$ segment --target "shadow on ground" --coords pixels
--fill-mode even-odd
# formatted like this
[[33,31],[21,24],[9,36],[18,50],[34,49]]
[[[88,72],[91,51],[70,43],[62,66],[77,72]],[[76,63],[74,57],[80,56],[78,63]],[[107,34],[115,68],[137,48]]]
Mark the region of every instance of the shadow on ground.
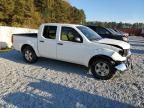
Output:
[[144,43],[144,40],[129,40],[130,43]]
[[[37,62],[33,64],[29,64],[35,66],[42,68],[46,68],[48,71],[48,69],[53,70],[59,72],[59,71],[61,72],[70,73],[74,73],[85,76],[92,78],[93,77],[92,75],[88,73],[88,68],[85,67],[80,65],[69,63],[55,60],[44,58],[39,58],[38,62]],[[24,61],[21,53],[13,50],[14,51],[12,51],[5,53],[0,54],[0,58],[3,58],[17,63],[26,64],[28,64],[24,62],[26,61]]]
[[135,49],[131,49],[131,52],[134,54],[144,54],[144,50]]
[[[7,95],[3,97],[3,100],[7,103],[11,104],[19,108],[134,108],[131,105],[114,100],[109,99],[104,97],[92,94],[82,91],[71,88],[58,84],[57,84],[43,80],[39,80],[38,82],[33,82],[27,85],[29,87],[33,88],[33,90],[32,91],[26,92],[19,92],[7,94]],[[41,92],[45,92],[49,94],[49,96],[44,96],[36,94],[34,94],[34,90],[40,90]]]
[[144,47],[144,44],[131,44],[132,46],[143,47]]

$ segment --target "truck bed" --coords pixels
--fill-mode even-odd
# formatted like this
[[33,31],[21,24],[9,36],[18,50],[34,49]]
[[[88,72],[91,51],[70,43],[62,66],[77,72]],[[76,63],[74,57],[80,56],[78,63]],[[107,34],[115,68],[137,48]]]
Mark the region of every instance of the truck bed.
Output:
[[12,34],[15,36],[19,36],[30,37],[37,38],[37,33],[23,33],[21,34]]
[[37,33],[23,33],[21,34],[13,34],[13,48],[19,51],[21,51],[22,46],[26,44],[31,46],[31,48],[32,46],[36,53],[37,51]]

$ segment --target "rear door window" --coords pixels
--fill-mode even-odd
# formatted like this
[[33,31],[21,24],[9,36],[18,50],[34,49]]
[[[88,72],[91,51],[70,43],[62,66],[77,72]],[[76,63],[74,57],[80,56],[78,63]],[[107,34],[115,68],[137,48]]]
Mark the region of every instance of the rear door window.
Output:
[[43,35],[45,38],[50,39],[55,39],[56,38],[57,26],[45,26],[44,28]]

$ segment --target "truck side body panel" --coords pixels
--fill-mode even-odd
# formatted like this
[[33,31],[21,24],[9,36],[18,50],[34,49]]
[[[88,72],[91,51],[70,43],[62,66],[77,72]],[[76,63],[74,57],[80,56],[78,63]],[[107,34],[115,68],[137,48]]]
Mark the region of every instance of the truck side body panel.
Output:
[[39,52],[37,46],[38,45],[37,42],[37,38],[35,37],[19,36],[17,35],[15,36],[14,34],[13,41],[14,41],[13,45],[14,49],[15,49],[21,52],[22,51],[22,47],[25,45],[28,45],[32,47],[38,57],[40,57]]

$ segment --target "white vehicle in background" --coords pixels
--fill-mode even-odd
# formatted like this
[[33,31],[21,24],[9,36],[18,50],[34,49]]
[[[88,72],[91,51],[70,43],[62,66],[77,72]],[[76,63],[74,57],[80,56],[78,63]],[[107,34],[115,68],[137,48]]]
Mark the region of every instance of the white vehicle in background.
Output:
[[130,44],[127,43],[122,41],[109,39],[103,39],[95,32],[89,28],[85,26],[81,25],[67,24],[47,23],[49,24],[43,24],[40,26],[38,34],[34,33],[24,34],[13,34],[13,46],[14,48],[22,53],[24,58],[26,62],[31,63],[33,63],[37,61],[38,57],[42,57],[54,59],[69,62],[78,64],[83,65],[89,68],[95,78],[106,80],[111,78],[115,73],[117,70],[121,71],[125,71],[128,67],[131,54],[130,49]]

